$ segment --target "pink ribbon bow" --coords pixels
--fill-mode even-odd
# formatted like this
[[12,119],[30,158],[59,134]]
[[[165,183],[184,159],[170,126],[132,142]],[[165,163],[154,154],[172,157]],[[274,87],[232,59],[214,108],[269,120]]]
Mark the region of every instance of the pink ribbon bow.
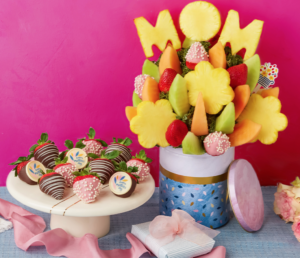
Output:
[[174,210],[172,213],[172,217],[164,216],[158,216],[150,223],[149,228],[150,234],[145,241],[148,247],[152,246],[151,247],[152,252],[157,255],[160,247],[161,247],[173,241],[175,238],[177,236],[194,243],[202,247],[211,242],[213,238],[217,236],[220,232],[209,228],[195,222],[195,221],[187,212],[180,210]]

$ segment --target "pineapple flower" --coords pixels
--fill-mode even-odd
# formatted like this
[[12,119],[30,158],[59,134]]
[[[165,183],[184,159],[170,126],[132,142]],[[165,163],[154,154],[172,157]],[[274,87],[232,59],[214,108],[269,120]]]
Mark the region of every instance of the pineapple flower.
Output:
[[287,222],[293,222],[294,220],[295,215],[300,214],[300,201],[296,198],[300,198],[300,191],[299,193],[300,188],[286,185],[280,183],[278,186],[277,191],[274,195],[275,197],[274,206],[274,210],[275,214],[279,215]]
[[206,61],[202,61],[196,65],[195,70],[190,72],[183,77],[186,79],[188,90],[189,101],[192,106],[195,106],[198,98],[199,92],[201,92],[204,100],[205,108],[206,113],[211,114],[216,114],[221,111],[224,105],[226,105],[232,101],[234,97],[234,92],[230,85],[230,78],[229,74],[225,69],[221,68],[214,68],[210,63]]
[[176,119],[176,115],[173,111],[172,107],[169,101],[163,99],[155,102],[145,101],[141,102],[137,107],[137,114],[130,122],[130,128],[132,132],[138,135],[138,140],[141,146],[147,148],[151,148],[158,144],[159,146],[164,147],[170,146],[165,137],[168,126]]
[[281,103],[278,98],[271,96],[264,98],[258,94],[252,94],[247,105],[239,117],[238,122],[248,119],[262,126],[261,130],[258,136],[258,140],[259,140],[264,144],[271,144],[277,141],[278,135],[278,131],[283,131],[287,127],[288,121],[284,114],[280,113],[281,107]]

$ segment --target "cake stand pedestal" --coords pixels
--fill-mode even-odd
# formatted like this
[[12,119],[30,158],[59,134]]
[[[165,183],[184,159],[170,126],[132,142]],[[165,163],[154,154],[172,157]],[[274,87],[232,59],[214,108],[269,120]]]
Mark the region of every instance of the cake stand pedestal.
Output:
[[139,207],[149,200],[153,194],[155,189],[155,184],[151,175],[144,181],[138,184],[133,194],[128,198],[121,198],[116,196],[112,193],[107,185],[104,185],[99,195],[94,203],[86,204],[78,199],[78,198],[73,192],[73,188],[66,188],[63,200],[56,200],[40,191],[39,186],[37,185],[32,186],[25,183],[18,178],[14,176],[14,170],[8,176],[6,184],[9,192],[15,199],[27,206],[37,210],[51,214],[51,220],[50,225],[51,229],[61,228],[73,236],[80,237],[88,233],[94,234],[98,238],[105,236],[110,231],[110,215],[123,213]]

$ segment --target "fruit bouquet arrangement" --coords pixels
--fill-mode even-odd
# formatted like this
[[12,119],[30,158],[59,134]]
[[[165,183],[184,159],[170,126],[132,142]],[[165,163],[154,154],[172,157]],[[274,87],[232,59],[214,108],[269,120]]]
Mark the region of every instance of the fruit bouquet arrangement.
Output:
[[143,17],[136,18],[134,21],[146,58],[153,57],[152,45],[157,46],[162,52],[157,61],[145,60],[142,69],[142,74],[137,76],[134,81],[133,106],[127,106],[125,112],[130,124],[131,131],[138,135],[138,140],[141,146],[148,148],[156,146],[166,147],[170,145],[176,148],[181,148],[184,154],[200,155],[206,153],[215,156],[222,155],[230,148],[259,140],[262,144],[271,144],[277,141],[279,131],[283,131],[287,126],[288,121],[285,115],[281,113],[281,103],[278,98],[279,88],[260,89],[258,82],[261,75],[261,65],[259,55],[255,54],[263,28],[263,21],[255,20],[243,29],[240,29],[238,12],[230,10],[222,30],[220,14],[217,8],[213,4],[203,1],[190,2],[180,13],[179,22],[180,28],[186,39],[181,42],[171,16],[168,10],[164,10],[159,13],[155,28]]
[[95,139],[95,130],[91,127],[86,138],[79,139],[75,146],[72,141],[66,139],[65,144],[67,150],[60,152],[54,142],[50,141],[47,133],[42,133],[40,138],[37,143],[30,148],[28,156],[20,157],[17,161],[10,164],[14,166],[15,176],[17,176],[24,182],[30,185],[39,185],[40,191],[58,200],[63,199],[65,188],[72,188],[77,197],[86,203],[94,202],[105,184],[108,184],[110,189],[116,196],[124,198],[130,197],[136,187],[137,183],[142,182],[150,175],[150,168],[149,164],[153,161],[148,157],[143,149],[133,157],[129,146],[132,142],[129,138],[121,139],[113,138],[113,142],[109,145],[104,141],[100,139]]

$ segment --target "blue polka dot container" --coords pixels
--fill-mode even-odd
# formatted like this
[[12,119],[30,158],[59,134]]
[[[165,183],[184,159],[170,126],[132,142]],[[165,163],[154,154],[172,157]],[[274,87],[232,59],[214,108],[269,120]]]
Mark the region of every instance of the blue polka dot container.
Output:
[[186,211],[199,223],[211,228],[218,228],[226,224],[229,220],[229,200],[227,196],[227,176],[229,166],[234,159],[234,148],[230,148],[224,155],[214,157],[207,154],[199,155],[191,155],[183,154],[181,148],[175,149],[169,146],[165,148],[160,148],[160,164],[159,207],[161,215],[171,216],[172,210],[179,209]]

